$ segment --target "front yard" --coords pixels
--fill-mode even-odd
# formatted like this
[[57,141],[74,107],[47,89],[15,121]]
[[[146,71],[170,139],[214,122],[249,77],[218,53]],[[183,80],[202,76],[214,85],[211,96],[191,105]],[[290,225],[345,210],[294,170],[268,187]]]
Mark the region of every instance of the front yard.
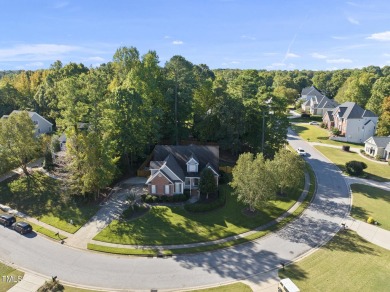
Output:
[[366,222],[368,217],[372,217],[379,222],[381,228],[388,230],[390,230],[390,192],[385,190],[365,185],[357,184],[352,184],[351,187],[353,194],[353,204],[351,212],[351,216],[356,219]]
[[295,191],[287,198],[279,198],[271,202],[270,206],[265,207],[260,210],[253,216],[247,216],[244,211],[245,207],[242,203],[238,202],[236,197],[232,195],[232,191],[230,187],[226,185],[220,185],[220,192],[225,192],[227,197],[226,205],[222,208],[209,212],[197,214],[186,212],[182,206],[154,206],[144,217],[129,221],[114,221],[93,239],[100,241],[123,244],[142,245],[159,245],[180,244],[210,241],[242,233],[266,223],[278,217],[292,206],[296,201],[302,192],[303,182],[302,187]]
[[368,160],[362,157],[356,152],[347,152],[342,150],[324,146],[316,146],[314,147],[323,154],[343,171],[345,171],[345,163],[352,160],[363,161],[368,167],[363,171],[367,174],[367,178],[372,179],[378,181],[390,181],[390,166],[382,164],[377,163],[373,161]]
[[350,230],[346,232],[340,232],[330,241],[324,246],[314,253],[295,264],[290,265],[285,268],[285,271],[279,269],[279,277],[292,279],[295,284],[303,291],[389,291],[390,257],[390,251],[370,243],[361,238],[354,232]]
[[0,262],[0,292],[4,292],[8,291],[12,287],[17,284],[18,279],[20,279],[23,277],[24,273],[6,265]]
[[360,144],[356,144],[352,143],[342,142],[331,140],[329,138],[329,131],[326,129],[321,128],[319,125],[310,125],[307,123],[300,123],[296,124],[293,124],[291,127],[301,138],[309,142],[314,142],[327,144],[340,146],[345,145],[349,145],[352,147],[359,148],[363,149],[364,146]]
[[[61,186],[58,181],[36,171],[32,176],[31,191],[27,193],[27,179],[23,176],[10,182],[4,182],[0,183],[0,194],[1,196],[0,203],[8,206],[19,211],[62,230],[66,231],[70,233],[74,233],[92,217],[98,211],[98,206],[94,204],[84,203],[80,200],[72,199],[64,194]],[[69,224],[71,219],[74,224]]]

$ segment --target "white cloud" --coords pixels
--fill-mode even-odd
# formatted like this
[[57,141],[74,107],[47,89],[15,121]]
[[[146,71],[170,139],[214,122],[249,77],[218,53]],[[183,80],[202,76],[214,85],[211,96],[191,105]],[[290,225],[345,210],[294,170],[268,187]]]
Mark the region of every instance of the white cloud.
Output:
[[383,56],[388,57],[390,57],[390,53],[384,53]]
[[0,61],[40,61],[58,59],[65,54],[76,51],[82,50],[81,47],[65,45],[51,44],[28,44],[24,45],[18,45],[11,48],[4,49],[0,49]]
[[44,65],[44,63],[42,62],[31,62],[33,63],[29,63],[24,66],[28,67],[43,67]]
[[352,24],[359,25],[360,24],[358,20],[354,18],[350,17],[348,17],[347,20]]
[[275,56],[280,54],[276,52],[275,52],[267,52],[262,54],[265,56]]
[[179,40],[175,40],[171,43],[174,45],[182,45],[183,43],[184,42]]
[[339,64],[352,63],[352,60],[350,59],[341,58],[339,59],[327,59],[326,62],[330,64]]
[[285,54],[287,55],[285,57],[286,59],[289,58],[299,58],[300,56],[294,53],[289,52]]
[[105,61],[105,59],[101,57],[95,56],[97,57],[90,57],[87,59],[88,61],[101,62]]
[[375,33],[370,36],[366,38],[368,39],[371,39],[381,41],[390,41],[390,31],[385,31],[387,32]]
[[256,40],[256,38],[252,36],[244,35],[242,35],[241,38],[244,39],[252,40]]
[[326,59],[327,57],[325,55],[315,52],[311,54],[312,57],[318,59]]

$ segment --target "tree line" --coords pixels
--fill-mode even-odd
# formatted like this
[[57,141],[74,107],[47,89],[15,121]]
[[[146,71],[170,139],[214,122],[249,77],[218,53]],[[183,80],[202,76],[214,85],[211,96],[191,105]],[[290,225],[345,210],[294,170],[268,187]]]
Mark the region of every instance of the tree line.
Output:
[[16,110],[33,110],[54,124],[58,134],[67,133],[67,154],[70,159],[69,169],[73,181],[74,193],[99,193],[100,189],[110,184],[118,172],[125,172],[134,161],[145,156],[156,143],[166,143],[177,144],[190,138],[203,142],[216,142],[222,150],[230,151],[234,155],[247,151],[254,153],[262,152],[265,158],[271,158],[286,141],[288,122],[285,112],[288,106],[294,104],[302,88],[313,85],[340,102],[347,96],[350,101],[355,101],[381,115],[390,116],[383,106],[378,107],[378,102],[389,95],[389,67],[370,67],[353,70],[321,71],[212,70],[205,64],[195,65],[181,56],[174,56],[162,66],[156,51],[150,51],[142,56],[135,47],[121,47],[115,53],[112,61],[90,69],[82,64],[71,63],[64,65],[58,60],[45,70],[8,72],[0,80],[0,116]]

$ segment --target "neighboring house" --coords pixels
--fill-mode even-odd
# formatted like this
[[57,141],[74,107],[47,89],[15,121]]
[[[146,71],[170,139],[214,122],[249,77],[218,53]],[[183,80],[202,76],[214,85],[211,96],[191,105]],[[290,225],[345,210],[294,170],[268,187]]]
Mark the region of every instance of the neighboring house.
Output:
[[365,152],[369,155],[375,158],[378,157],[381,159],[389,160],[390,148],[390,137],[382,136],[372,136],[365,141]]
[[373,112],[366,110],[362,108],[354,102],[345,102],[335,108],[332,112],[326,111],[323,117],[323,122],[327,125],[329,130],[333,128],[337,128],[340,132],[340,136],[346,137],[340,140],[341,141],[357,143],[362,143],[370,137],[374,135],[376,128],[378,117]]
[[310,114],[315,115],[319,115],[323,116],[327,111],[332,110],[339,105],[338,104],[338,103],[334,101],[323,95],[319,95],[321,96],[316,96],[312,97],[302,104],[302,109],[306,112],[310,112]]
[[311,99],[311,98],[316,96],[319,97],[323,96],[323,95],[320,90],[319,90],[314,86],[310,86],[312,87],[307,87],[303,89],[302,90],[301,95],[299,99],[300,100],[306,101]]
[[[26,111],[33,122],[35,124],[36,128],[35,136],[37,136],[44,133],[51,133],[53,130],[53,124],[37,113],[36,112]],[[23,111],[15,110],[10,114],[17,113],[19,113]],[[2,118],[7,118],[10,116],[8,115],[3,115]]]
[[163,195],[183,194],[185,189],[193,190],[198,189],[201,172],[206,168],[212,169],[218,186],[219,168],[219,146],[195,146],[197,145],[181,146],[157,145],[154,150],[152,159],[149,167],[151,174],[146,183],[150,194]]

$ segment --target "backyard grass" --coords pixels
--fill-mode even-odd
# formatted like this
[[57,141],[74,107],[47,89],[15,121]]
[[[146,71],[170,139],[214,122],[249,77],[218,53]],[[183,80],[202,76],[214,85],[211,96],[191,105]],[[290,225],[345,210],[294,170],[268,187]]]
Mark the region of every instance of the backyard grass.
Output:
[[[98,209],[97,205],[79,202],[64,195],[60,185],[58,181],[36,171],[32,176],[30,193],[27,190],[27,179],[23,176],[10,182],[4,182],[0,183],[0,203],[1,203],[28,215],[36,218],[43,222],[70,233],[74,233],[92,217],[96,213]],[[68,222],[73,221],[73,225]]]
[[362,161],[368,166],[364,171],[367,178],[372,179],[378,181],[390,181],[390,167],[389,165],[377,163],[366,159],[362,157],[356,152],[347,152],[342,150],[324,146],[314,146],[318,150],[334,163],[343,171],[345,171],[345,163],[352,160]]
[[352,184],[351,187],[353,194],[353,204],[351,212],[351,216],[356,219],[367,222],[366,221],[369,216],[380,223],[379,227],[384,228],[382,229],[390,230],[390,192],[385,190],[365,185],[357,184]]
[[340,146],[345,145],[349,145],[352,147],[358,148],[362,148],[363,150],[363,145],[359,144],[343,142],[331,140],[329,138],[329,131],[326,129],[321,128],[319,125],[310,125],[307,123],[299,123],[291,126],[292,129],[303,139],[309,142],[315,142],[327,144]]
[[227,237],[245,232],[268,222],[278,217],[292,206],[296,201],[302,192],[303,186],[303,179],[302,186],[298,189],[290,193],[290,196],[285,198],[278,198],[271,202],[269,206],[265,207],[254,215],[249,217],[242,211],[246,208],[243,204],[237,201],[237,197],[233,196],[231,188],[226,185],[220,185],[220,192],[225,192],[227,198],[225,207],[210,212],[198,214],[186,212],[182,206],[169,207],[165,206],[156,206],[152,207],[148,214],[140,218],[129,221],[119,221],[115,220],[94,238],[95,240],[114,243],[138,245],[159,245],[180,244],[209,241]]
[[[24,273],[6,265],[0,262],[0,292],[5,292],[7,291],[16,284],[17,284],[18,278],[19,277],[23,277]],[[5,278],[8,276],[10,278]]]
[[295,264],[286,266],[285,271],[279,269],[279,278],[289,278],[303,291],[389,291],[390,257],[390,251],[369,243],[360,237],[354,232],[350,230],[346,232],[340,232],[330,241],[324,246],[314,253]]

